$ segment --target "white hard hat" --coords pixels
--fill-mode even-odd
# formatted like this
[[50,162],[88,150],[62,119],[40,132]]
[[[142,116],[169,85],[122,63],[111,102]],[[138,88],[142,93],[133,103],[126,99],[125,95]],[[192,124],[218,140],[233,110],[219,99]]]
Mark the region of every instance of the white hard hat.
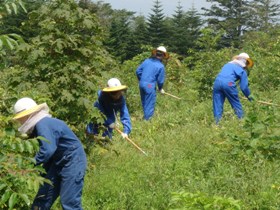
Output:
[[114,78],[110,78],[112,79],[109,79],[107,83],[107,87],[102,90],[105,92],[111,92],[116,91],[123,90],[127,88],[127,86],[120,84],[122,83],[118,80],[120,79]]
[[17,114],[21,112],[32,108],[36,106],[37,106],[37,104],[33,99],[26,97],[20,99],[15,103],[14,108],[14,114]]
[[252,67],[254,64],[253,60],[251,59],[247,53],[243,52],[244,53],[240,53],[237,57],[236,55],[237,58],[242,58],[246,59],[247,63],[247,67]]
[[46,103],[45,103],[38,105],[37,104],[33,99],[26,97],[20,99],[15,103],[14,107],[14,111],[15,117],[14,115],[13,119],[18,119],[26,116],[39,111],[42,110],[50,111],[49,110],[49,109]]
[[163,46],[159,46],[157,49],[157,50],[162,52],[167,53],[167,51],[165,47]]
[[111,87],[116,87],[121,86],[121,81],[120,83],[119,79],[115,78],[112,78],[108,80],[107,85],[108,87],[113,88]]
[[152,56],[157,56],[159,51],[160,52],[162,52],[159,54],[163,53],[165,59],[168,59],[169,58],[169,54],[167,52],[166,48],[162,46],[159,46],[159,47],[153,50],[152,51]]
[[250,58],[248,54],[246,53],[241,53],[237,56],[240,57],[242,57],[246,59],[249,58]]

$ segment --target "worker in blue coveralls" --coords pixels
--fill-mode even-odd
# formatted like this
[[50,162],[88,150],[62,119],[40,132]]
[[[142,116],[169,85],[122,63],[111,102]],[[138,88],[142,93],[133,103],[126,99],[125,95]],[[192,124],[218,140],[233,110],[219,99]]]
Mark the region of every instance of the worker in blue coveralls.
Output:
[[223,106],[226,98],[227,98],[233,109],[235,113],[239,119],[243,117],[244,113],[238,95],[238,91],[236,82],[239,80],[239,85],[241,90],[245,96],[250,101],[254,100],[251,94],[249,87],[248,81],[247,68],[251,68],[254,64],[252,60],[247,53],[242,53],[233,57],[232,61],[229,62],[223,66],[220,72],[217,76],[214,83],[213,94],[213,111],[216,124],[218,124],[222,116],[223,112]]
[[[117,113],[120,112],[120,120],[123,126],[123,130],[122,134],[121,134],[123,138],[127,138],[131,131],[132,127],[129,113],[123,93],[123,91],[127,89],[127,86],[121,84],[120,80],[116,78],[110,78],[107,83],[107,87],[102,90],[98,90],[98,100],[94,103],[94,107],[98,108],[100,112],[104,114],[106,117],[105,121],[102,125],[107,129],[102,134],[103,138],[107,136],[112,140],[112,132],[116,125],[116,121]],[[99,128],[101,125],[90,122],[86,128],[86,133],[89,135],[99,135]]]
[[153,116],[155,108],[156,98],[156,86],[158,86],[158,89],[161,94],[165,94],[163,87],[165,79],[165,68],[163,62],[164,59],[168,59],[169,56],[165,47],[161,46],[156,49],[152,51],[151,57],[142,62],[138,68],[137,67],[136,73],[139,83],[140,94],[141,98],[142,106],[144,114],[144,120],[149,120]]
[[62,121],[52,117],[49,113],[49,109],[46,103],[40,104],[38,105],[33,99],[25,97],[18,100],[14,106],[14,115],[13,119],[19,122],[21,125],[18,130],[23,134],[27,134],[33,138],[41,136],[47,140],[38,139],[39,143],[39,150],[35,157],[36,165],[42,165],[46,171],[45,178],[51,181],[51,184],[47,183],[41,185],[35,198],[31,209],[36,210],[49,210],[56,199],[60,196],[60,200],[63,210],[82,210],[81,199],[87,162],[85,153],[81,142],[68,126]]

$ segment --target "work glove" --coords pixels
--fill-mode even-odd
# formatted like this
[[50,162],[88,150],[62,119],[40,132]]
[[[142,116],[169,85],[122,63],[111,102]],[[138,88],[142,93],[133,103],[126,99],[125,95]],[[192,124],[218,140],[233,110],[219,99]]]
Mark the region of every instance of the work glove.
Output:
[[123,139],[127,138],[128,136],[128,134],[124,133],[121,134]]
[[162,89],[158,91],[162,94],[166,94],[165,93],[164,89]]
[[249,97],[248,95],[248,100],[251,102],[255,100],[255,97],[251,95]]
[[111,123],[109,126],[109,128],[114,129],[116,127],[115,123]]

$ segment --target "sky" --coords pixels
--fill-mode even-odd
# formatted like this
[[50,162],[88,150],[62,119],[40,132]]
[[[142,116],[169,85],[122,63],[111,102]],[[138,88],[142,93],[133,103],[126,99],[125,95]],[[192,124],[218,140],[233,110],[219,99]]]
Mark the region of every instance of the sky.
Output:
[[[136,12],[136,15],[142,15],[147,16],[151,13],[152,13],[151,9],[153,8],[155,0],[101,0],[105,3],[109,3],[112,7],[112,9],[125,9],[131,11]],[[204,7],[209,8],[211,4],[205,0],[160,0],[159,1],[162,6],[163,12],[165,15],[170,17],[175,14],[176,8],[177,10],[178,2],[180,1],[180,5],[182,6],[184,11],[187,11],[193,7],[199,12],[200,12],[201,7]]]

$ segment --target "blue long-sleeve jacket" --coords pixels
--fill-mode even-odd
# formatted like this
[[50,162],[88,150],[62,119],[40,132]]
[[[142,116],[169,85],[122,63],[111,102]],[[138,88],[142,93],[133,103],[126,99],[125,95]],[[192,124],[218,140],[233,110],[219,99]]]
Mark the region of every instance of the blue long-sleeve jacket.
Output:
[[150,83],[154,84],[154,86],[158,85],[158,89],[161,90],[163,86],[165,79],[165,68],[163,64],[159,59],[155,58],[149,58],[142,62],[138,68],[137,67],[136,73],[140,86],[144,83]]
[[122,95],[121,97],[118,101],[114,101],[105,93],[99,90],[98,93],[98,99],[94,104],[94,106],[98,108],[106,117],[105,126],[109,126],[110,124],[115,122],[115,116],[119,111],[120,113],[120,120],[123,125],[123,132],[127,134],[129,134],[130,133],[132,128],[131,123],[130,117],[126,103],[125,99]]
[[[36,137],[40,136],[44,137],[47,141],[43,140],[39,140],[39,150],[35,156],[36,164],[37,165],[42,163],[47,165],[49,161],[55,161],[55,164],[58,165],[64,161],[65,155],[69,155],[74,150],[79,147],[83,146],[78,138],[66,124],[62,121],[58,119],[49,117],[45,117],[38,122],[37,122],[32,133],[32,137]],[[83,155],[85,154],[80,154]]]
[[239,80],[240,81],[239,86],[240,84],[240,89],[247,98],[250,94],[250,90],[248,84],[248,77],[246,72],[242,67],[237,64],[232,63],[228,63],[226,64],[225,64],[218,75],[217,74],[217,79],[220,79],[226,83],[232,82],[233,83],[234,83]]

